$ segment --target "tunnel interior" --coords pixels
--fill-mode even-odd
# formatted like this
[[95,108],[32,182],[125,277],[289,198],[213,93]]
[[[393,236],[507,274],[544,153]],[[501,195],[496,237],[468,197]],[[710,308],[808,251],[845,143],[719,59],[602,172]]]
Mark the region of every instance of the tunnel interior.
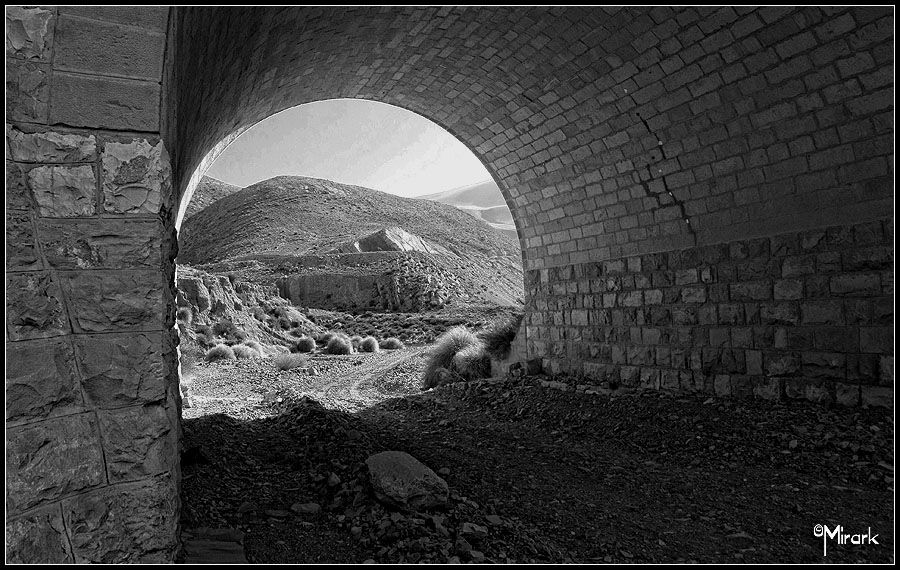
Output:
[[886,7],[786,7],[466,8],[202,8],[69,7],[7,9],[7,464],[7,545],[9,561],[171,562],[177,549],[179,410],[174,273],[179,212],[197,179],[228,141],[256,122],[287,107],[325,98],[365,98],[409,109],[443,126],[476,154],[497,181],[516,219],[525,272],[524,354],[550,373],[573,375],[595,385],[705,393],[712,397],[807,401],[853,407],[893,405],[893,11]]

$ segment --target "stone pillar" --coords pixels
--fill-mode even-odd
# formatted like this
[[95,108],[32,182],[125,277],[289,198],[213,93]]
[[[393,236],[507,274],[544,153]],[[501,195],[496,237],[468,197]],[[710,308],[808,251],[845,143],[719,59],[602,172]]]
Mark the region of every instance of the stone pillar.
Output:
[[172,562],[177,543],[179,411],[173,309],[174,205],[169,158],[159,135],[159,96],[168,8],[35,8],[7,7],[7,97],[6,212],[7,228],[6,415],[7,437],[7,562]]

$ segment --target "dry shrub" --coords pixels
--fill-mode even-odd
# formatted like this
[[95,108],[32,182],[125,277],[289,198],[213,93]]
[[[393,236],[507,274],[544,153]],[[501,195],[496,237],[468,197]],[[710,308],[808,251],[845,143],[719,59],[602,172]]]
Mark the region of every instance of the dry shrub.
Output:
[[274,358],[274,365],[280,370],[288,370],[300,367],[305,367],[308,360],[307,357],[301,354],[291,353],[281,353]]
[[479,342],[478,344],[470,345],[462,349],[455,354],[452,360],[452,370],[461,376],[464,380],[473,380],[490,377],[491,367],[491,359],[483,344]]
[[429,351],[430,357],[423,374],[423,386],[427,389],[438,385],[440,378],[439,370],[443,368],[449,370],[453,368],[453,358],[457,353],[470,346],[483,346],[477,336],[463,326],[458,326],[451,329],[436,339],[435,344]]
[[379,345],[381,349],[392,350],[400,349],[404,348],[404,344],[397,337],[391,337],[380,341]]
[[236,358],[235,354],[232,348],[224,344],[221,343],[208,350],[205,356],[206,360],[210,362],[221,360],[235,360]]
[[499,319],[493,322],[489,325],[485,329],[478,333],[478,337],[483,341],[486,351],[493,357],[501,360],[508,357],[512,343],[520,326],[523,316],[521,314],[516,316]]
[[192,313],[190,309],[186,307],[180,307],[176,312],[176,319],[186,324],[186,325],[190,325],[192,321]]
[[359,344],[360,351],[365,352],[370,352],[372,353],[379,352],[379,344],[376,338],[368,336],[361,340]]
[[232,347],[233,352],[236,358],[241,359],[261,358],[261,353],[255,349],[251,347],[246,344],[239,344]]
[[302,337],[295,342],[291,347],[291,353],[308,353],[313,351],[316,347],[316,343],[314,339],[310,337]]
[[354,351],[349,337],[345,336],[347,335],[336,334],[328,341],[325,350],[328,354],[343,355],[349,355]]

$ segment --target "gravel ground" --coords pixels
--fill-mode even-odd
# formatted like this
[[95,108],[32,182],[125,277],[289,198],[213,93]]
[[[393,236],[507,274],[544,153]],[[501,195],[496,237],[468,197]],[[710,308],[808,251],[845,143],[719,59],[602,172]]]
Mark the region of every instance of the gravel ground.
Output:
[[[388,353],[311,358],[320,375],[277,371],[265,360],[199,366],[192,388],[196,406],[185,411],[185,448],[182,522],[185,527],[228,527],[244,531],[246,556],[252,563],[341,562],[733,562],[893,562],[893,419],[891,411],[828,409],[808,404],[710,400],[704,396],[649,393],[615,396],[586,395],[543,387],[537,378],[451,385],[420,394],[417,385],[423,361],[421,346]],[[388,511],[371,498],[363,463],[369,454],[388,449],[406,451],[443,475],[451,489],[451,502],[443,511],[409,514]],[[828,557],[822,557],[822,539],[812,536],[816,524],[843,526],[846,533],[877,532],[879,545],[828,544]],[[291,506],[315,502],[322,510],[312,513],[295,512]]]

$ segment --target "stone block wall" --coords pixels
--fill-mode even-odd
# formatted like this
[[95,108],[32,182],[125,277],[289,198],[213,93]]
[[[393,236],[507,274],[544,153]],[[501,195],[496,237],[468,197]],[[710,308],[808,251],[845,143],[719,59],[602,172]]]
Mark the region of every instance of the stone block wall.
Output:
[[526,358],[543,357],[548,370],[580,374],[619,385],[705,391],[720,395],[801,398],[855,405],[893,402],[893,221],[893,10],[889,7],[266,7],[216,8],[90,7],[6,8],[7,26],[7,561],[171,562],[177,544],[179,403],[174,292],[177,212],[216,153],[255,122],[291,106],[340,96],[371,99],[412,109],[448,130],[477,155],[499,184],[516,222],[527,278]]
[[848,226],[839,226],[679,250],[526,272],[526,285],[531,305],[526,318],[528,354],[543,356],[545,370],[585,378],[587,383],[612,388],[643,388],[708,393],[716,396],[802,399],[823,403],[891,406],[893,401],[893,219]]
[[180,401],[174,355],[172,274],[175,245],[171,211],[174,206],[169,159],[158,132],[160,79],[167,9],[65,8],[7,7],[6,220],[7,224],[6,399],[7,562],[171,562],[176,547],[178,498],[177,493]]

